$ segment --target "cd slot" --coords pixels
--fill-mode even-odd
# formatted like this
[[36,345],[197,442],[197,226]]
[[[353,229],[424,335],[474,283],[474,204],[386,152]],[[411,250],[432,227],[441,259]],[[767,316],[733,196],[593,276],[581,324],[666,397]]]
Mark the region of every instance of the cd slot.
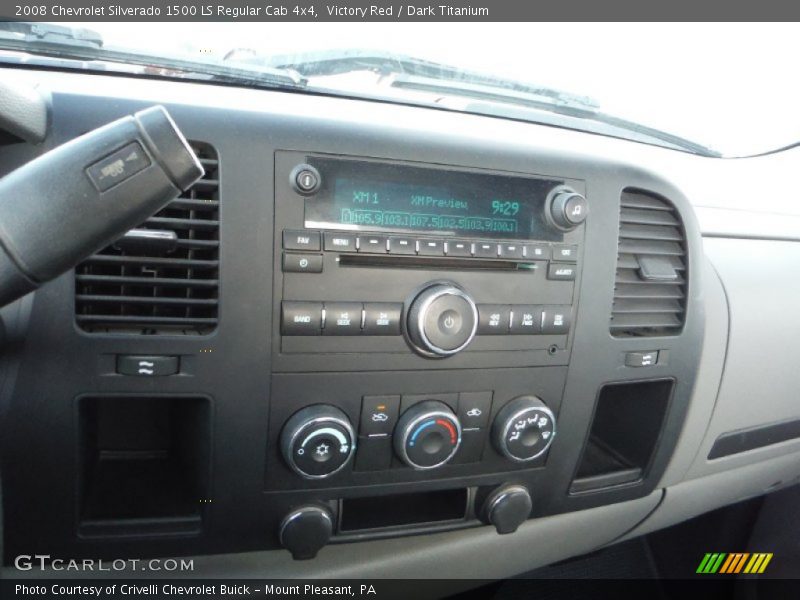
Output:
[[340,254],[339,259],[339,265],[345,267],[384,267],[460,270],[531,271],[538,268],[537,262],[495,259],[404,256],[349,254]]

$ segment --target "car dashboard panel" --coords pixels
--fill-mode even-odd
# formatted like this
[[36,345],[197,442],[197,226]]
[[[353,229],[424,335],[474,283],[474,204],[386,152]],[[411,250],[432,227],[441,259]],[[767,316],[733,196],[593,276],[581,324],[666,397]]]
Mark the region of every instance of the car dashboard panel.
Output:
[[[470,576],[506,576],[610,543],[648,521],[668,523],[765,490],[744,484],[692,508],[670,504],[670,495],[713,476],[725,478],[757,461],[777,461],[796,448],[798,413],[788,400],[793,378],[780,357],[768,383],[776,393],[746,413],[747,367],[757,360],[752,339],[781,339],[779,356],[790,356],[796,342],[752,316],[759,301],[785,312],[797,295],[796,287],[754,294],[753,276],[773,286],[796,243],[726,237],[724,230],[704,239],[696,212],[706,188],[690,175],[703,157],[530,124],[383,103],[151,80],[29,71],[7,71],[21,81],[40,81],[50,92],[51,131],[42,146],[0,145],[2,172],[100,125],[154,104],[164,105],[184,132],[206,171],[202,180],[141,225],[145,240],[119,240],[3,312],[7,343],[2,363],[4,548],[6,559],[39,547],[69,557],[198,556],[211,571],[236,552],[242,576],[265,558],[277,576],[296,570],[283,547],[299,558],[319,557],[305,566],[323,574],[358,575],[357,555],[368,565],[392,560],[392,574],[422,573],[425,552],[460,560]],[[481,549],[520,549],[544,532],[564,539],[562,548],[540,548],[516,560],[473,565]],[[800,475],[800,467],[784,467],[777,488]]]

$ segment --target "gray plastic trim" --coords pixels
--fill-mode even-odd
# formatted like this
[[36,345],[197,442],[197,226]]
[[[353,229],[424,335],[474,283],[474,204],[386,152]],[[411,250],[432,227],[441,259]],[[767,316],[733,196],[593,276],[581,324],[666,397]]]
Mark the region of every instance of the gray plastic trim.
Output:
[[714,238],[704,241],[706,254],[717,269],[728,298],[730,314],[730,328],[727,358],[717,400],[708,428],[693,464],[686,474],[686,478],[697,478],[708,474],[735,468],[800,450],[800,440],[792,440],[711,461],[707,460],[711,447],[720,435],[747,428],[800,418],[800,406],[796,393],[800,386],[800,371],[797,367],[800,350],[800,316],[797,311],[800,300],[800,279],[794,276],[800,263],[800,244],[784,241],[750,240]]
[[[445,533],[350,544],[337,544],[324,547],[313,561],[294,561],[286,550],[188,557],[194,561],[194,571],[181,575],[196,578],[273,578],[380,579],[391,578],[436,579],[502,579],[551,563],[588,552],[610,542],[646,519],[660,503],[663,491],[658,490],[643,498],[597,508],[527,521],[512,535],[500,535],[490,526]],[[110,578],[171,577],[174,573],[130,571],[93,572],[93,577]],[[82,577],[81,572],[48,570],[38,574],[42,578]],[[7,567],[0,572],[0,577],[12,579],[30,577],[30,571],[21,572]]]

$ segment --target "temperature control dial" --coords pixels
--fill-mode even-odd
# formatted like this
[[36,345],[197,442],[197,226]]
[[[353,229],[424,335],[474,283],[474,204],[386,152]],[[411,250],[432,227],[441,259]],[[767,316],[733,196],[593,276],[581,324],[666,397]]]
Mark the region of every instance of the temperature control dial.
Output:
[[455,454],[461,442],[461,427],[458,419],[449,407],[442,402],[429,400],[412,406],[401,416],[395,429],[394,442],[396,454],[408,465],[417,470],[433,469],[447,463]]
[[301,476],[312,479],[320,479],[332,475],[344,467],[352,457],[354,450],[354,431],[347,417],[341,410],[329,405],[313,405],[305,408],[294,414],[287,422],[281,434],[281,448],[284,459],[291,468]]
[[492,426],[492,437],[496,450],[514,462],[525,462],[533,460],[543,454],[549,447],[556,433],[555,417],[550,409],[538,398],[534,396],[525,396],[514,399],[499,412]]

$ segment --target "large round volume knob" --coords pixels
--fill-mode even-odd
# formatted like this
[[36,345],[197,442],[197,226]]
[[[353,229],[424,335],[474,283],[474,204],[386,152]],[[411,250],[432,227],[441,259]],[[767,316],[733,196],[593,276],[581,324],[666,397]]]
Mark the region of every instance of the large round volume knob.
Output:
[[563,230],[570,230],[575,228],[585,221],[588,213],[588,205],[585,197],[568,187],[558,187],[551,193],[547,203],[547,215],[553,224]]
[[492,437],[495,448],[506,457],[517,462],[525,462],[533,460],[543,454],[549,447],[556,433],[555,417],[550,409],[538,398],[534,396],[523,396],[513,400],[504,407],[497,415],[492,427]]
[[415,469],[422,470],[436,468],[448,462],[455,454],[461,442],[461,427],[458,419],[447,405],[438,401],[424,401],[409,408],[400,418],[395,429],[394,444],[397,455],[408,465]]
[[354,431],[346,415],[340,409],[327,405],[313,405],[300,410],[289,419],[283,429],[281,436],[281,448],[284,459],[293,470],[305,478],[320,479],[332,475],[344,467],[352,457],[354,450]]
[[478,314],[475,303],[464,291],[452,284],[443,283],[433,285],[422,291],[411,303],[407,319],[407,330],[409,338],[414,348],[425,356],[436,357],[450,356],[464,349],[473,339],[477,330]]

